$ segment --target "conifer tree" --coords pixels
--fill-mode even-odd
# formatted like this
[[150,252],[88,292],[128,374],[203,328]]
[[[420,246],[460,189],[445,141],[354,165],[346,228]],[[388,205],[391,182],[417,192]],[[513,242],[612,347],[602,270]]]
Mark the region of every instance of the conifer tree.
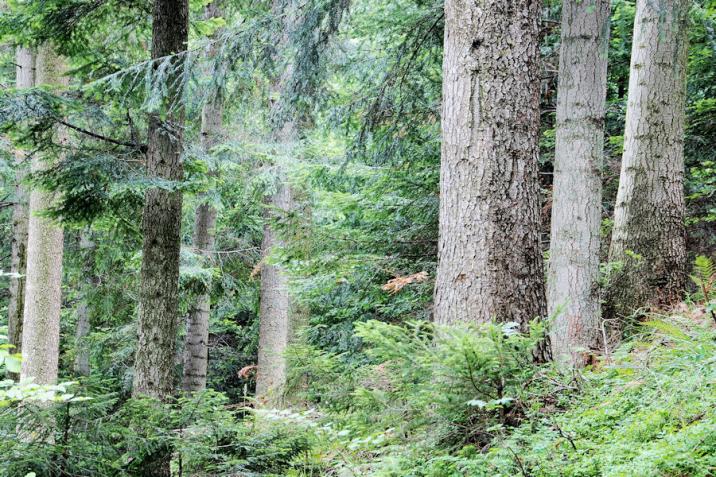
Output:
[[591,350],[599,350],[601,338],[601,300],[598,281],[602,198],[602,184],[601,171],[603,159],[604,122],[607,76],[607,62],[610,4],[609,0],[565,0],[562,5],[562,14],[555,154],[548,284],[548,311],[554,318],[550,334],[553,354],[557,360],[574,365],[583,365]]
[[520,323],[524,329],[528,322],[546,313],[545,289],[540,241],[540,203],[537,168],[539,120],[539,33],[540,1],[515,1],[491,0],[477,3],[461,0],[447,0],[445,4],[445,26],[443,72],[442,142],[438,259],[434,305],[435,321],[442,324],[465,322],[479,323],[494,319]]
[[615,276],[608,293],[608,305],[612,314],[625,315],[647,304],[667,304],[681,298],[686,284],[686,264],[684,174],[685,103],[688,42],[688,16],[691,5],[690,0],[638,0],[636,6],[623,153],[610,250],[610,261],[622,265],[621,271]]
[[[270,222],[293,209],[292,190],[286,182],[285,156],[290,156],[298,138],[297,118],[294,111],[288,112],[283,111],[283,104],[289,91],[289,82],[292,78],[294,65],[290,59],[272,80],[271,91],[273,98],[271,105],[272,127],[271,138],[275,145],[278,159],[276,166],[275,190],[267,204],[262,249],[259,344],[256,385],[256,396],[261,401],[278,403],[286,381],[286,362],[284,354],[290,340],[292,313],[288,277],[284,269],[279,265],[270,263],[269,256],[275,248],[285,245]],[[296,4],[292,1],[286,2],[275,1],[273,5],[273,13],[281,16],[284,28],[278,35],[276,60],[280,59],[282,54],[287,57],[289,33],[294,26]]]
[[[15,169],[16,173],[15,192],[12,221],[13,235],[11,249],[11,274],[9,291],[10,295],[8,305],[8,343],[14,346],[13,353],[20,353],[22,342],[22,328],[24,304],[25,280],[27,254],[28,212],[27,193],[24,181],[27,169],[27,158],[24,152],[18,149],[15,154]],[[35,65],[35,56],[33,50],[19,45],[16,49],[16,85],[17,89],[34,87]]]
[[[187,391],[199,391],[205,389],[207,376],[208,356],[209,322],[211,306],[211,287],[208,283],[205,289],[197,296],[196,301],[189,312],[185,344],[182,388]],[[217,211],[209,198],[202,195],[200,204],[196,207],[193,238],[194,253],[202,257],[204,265],[210,263],[215,245],[215,231],[217,216]],[[207,155],[211,154],[211,149],[220,141],[223,111],[223,91],[219,88],[211,94],[202,108],[201,121],[201,145],[203,153]],[[216,0],[205,7],[205,19],[217,18],[222,15]],[[214,58],[216,47],[213,43],[209,48],[208,59]],[[211,74],[211,68],[206,72]]]
[[[172,394],[174,386],[174,361],[176,344],[182,196],[180,191],[152,187],[146,193],[142,219],[143,247],[139,301],[139,337],[135,359],[133,394],[166,398]],[[170,181],[179,181],[183,178],[182,149],[184,110],[182,99],[181,82],[177,80],[181,74],[182,52],[186,50],[188,38],[188,0],[155,0],[153,9],[152,56],[158,66],[161,59],[173,55],[171,68],[165,79],[167,95],[162,106],[163,110],[151,114],[149,118],[148,149],[146,156],[147,172],[150,177]]]
[[[58,374],[63,246],[63,231],[60,226],[41,214],[53,205],[54,194],[34,187],[30,194],[24,312],[22,332],[22,343],[23,359],[21,373],[21,380],[32,378],[37,384],[51,384],[56,382]],[[51,43],[47,42],[38,47],[36,62],[36,85],[54,88],[67,88],[69,81],[66,60],[58,54]],[[38,172],[47,168],[56,158],[51,155],[47,158],[37,154],[32,157],[32,172]],[[62,127],[56,127],[55,140],[61,147],[67,145],[69,138],[68,131]]]

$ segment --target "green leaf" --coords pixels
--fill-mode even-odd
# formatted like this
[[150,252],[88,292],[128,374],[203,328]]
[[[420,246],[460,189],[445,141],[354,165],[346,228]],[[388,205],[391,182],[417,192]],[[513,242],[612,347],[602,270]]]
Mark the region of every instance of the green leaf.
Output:
[[686,334],[679,328],[673,324],[660,320],[651,320],[641,323],[645,326],[647,326],[659,331],[669,336],[679,339],[686,340],[690,339],[688,335]]
[[19,354],[10,355],[5,358],[5,365],[8,371],[15,373],[20,373],[22,360]]

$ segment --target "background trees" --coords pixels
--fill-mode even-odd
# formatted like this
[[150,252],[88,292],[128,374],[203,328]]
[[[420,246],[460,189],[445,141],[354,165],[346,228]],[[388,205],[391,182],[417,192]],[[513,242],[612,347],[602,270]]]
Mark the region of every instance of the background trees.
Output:
[[[63,229],[50,219],[40,215],[53,205],[54,193],[34,188],[30,192],[29,202],[26,274],[22,334],[22,348],[25,352],[20,379],[32,378],[37,384],[51,384],[57,381],[58,374],[63,245]],[[66,88],[69,84],[66,60],[58,54],[53,43],[46,42],[38,47],[36,62],[36,84],[53,88]],[[53,132],[56,136],[57,146],[45,155],[36,154],[32,160],[32,171],[36,173],[50,167],[69,140],[69,134],[66,128],[58,127]]]
[[[8,305],[8,316],[7,320],[8,334],[8,343],[14,346],[14,351],[21,352],[25,283],[24,276],[26,268],[27,254],[27,241],[28,209],[26,188],[23,182],[27,172],[27,161],[24,152],[18,149],[15,155],[15,191],[12,219],[12,242],[10,271],[13,275],[10,279]],[[28,48],[18,46],[16,50],[15,60],[16,64],[15,82],[17,88],[29,88],[34,86],[35,70],[35,54]]]
[[[56,387],[0,384],[0,475],[138,475],[171,471],[184,475],[563,475],[707,475],[713,467],[714,404],[708,387],[713,380],[713,249],[715,103],[713,30],[716,6],[695,1],[685,30],[691,46],[685,60],[688,89],[678,90],[655,42],[634,38],[634,16],[649,9],[625,0],[572,2],[483,2],[479,5],[405,0],[266,2],[187,2],[185,15],[163,22],[146,1],[10,2],[0,16],[0,99],[0,249],[0,269],[11,268],[11,215],[15,200],[16,150],[53,160],[22,184],[55,199],[37,217],[64,229],[64,249]],[[683,302],[672,306],[652,300],[620,301],[599,319],[599,301],[607,290],[627,291],[618,281],[659,260],[632,248],[610,261],[607,245],[622,236],[614,214],[623,150],[646,138],[625,126],[638,122],[629,87],[632,46],[661,70],[656,106],[675,111],[676,95],[684,95],[687,128],[658,138],[684,143],[686,257],[702,255]],[[68,87],[16,90],[15,45],[52,45],[68,60],[73,81]],[[151,20],[167,28],[187,19],[185,38],[150,58],[146,45],[163,42]],[[585,367],[564,372],[557,365],[534,363],[533,351],[549,333],[556,356]],[[0,345],[0,367],[15,368],[18,360]],[[303,326],[293,335],[292,310],[299,309]],[[554,318],[545,321],[544,284]],[[2,317],[10,294],[0,287]],[[59,145],[57,131],[67,131],[69,140]],[[652,115],[654,128],[668,115]],[[270,409],[280,395],[282,411]]]
[[[210,280],[196,298],[196,302],[191,308],[188,315],[184,354],[183,389],[190,391],[199,391],[206,388],[206,380],[208,359],[209,320],[211,307]],[[214,255],[217,212],[211,194],[207,194],[196,208],[192,241],[195,253],[202,258],[204,267],[212,262]],[[224,96],[222,87],[217,87],[210,94],[209,98],[202,107],[201,116],[201,149],[204,154],[211,155],[213,147],[221,142]],[[205,19],[221,18],[221,11],[217,1],[206,5]],[[216,55],[216,46],[211,44],[208,48],[209,59]],[[216,69],[210,65],[205,68],[207,76],[211,76]]]

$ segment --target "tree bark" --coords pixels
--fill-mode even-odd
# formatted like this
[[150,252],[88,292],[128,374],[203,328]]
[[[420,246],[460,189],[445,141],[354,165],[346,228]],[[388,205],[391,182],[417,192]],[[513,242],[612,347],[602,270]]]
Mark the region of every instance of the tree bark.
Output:
[[601,305],[599,289],[599,261],[602,196],[601,170],[603,159],[604,124],[607,72],[610,4],[609,0],[564,0],[562,10],[560,60],[557,105],[556,144],[554,166],[550,252],[548,279],[548,311],[554,318],[550,334],[553,355],[557,361],[576,366],[584,366],[592,353],[601,348]]
[[[21,380],[32,378],[36,384],[51,384],[56,382],[58,372],[63,245],[63,230],[56,223],[45,217],[38,215],[53,204],[53,193],[34,188],[30,193],[27,250],[27,264],[22,341],[23,359],[21,371]],[[65,89],[69,84],[69,79],[66,75],[67,68],[65,60],[55,52],[54,47],[48,42],[38,48],[36,63],[36,84]],[[48,167],[51,157],[42,158],[35,154],[32,159],[32,172],[38,172]],[[66,129],[59,126],[56,131],[56,139],[61,144],[66,144],[69,139]]]
[[[19,149],[15,154],[15,169],[16,173],[15,186],[15,202],[13,207],[12,226],[13,233],[11,248],[11,272],[12,276],[10,280],[8,310],[8,342],[15,347],[11,351],[15,353],[20,353],[22,344],[22,329],[24,302],[28,224],[28,197],[23,183],[26,173],[26,155]],[[34,86],[35,68],[35,56],[33,51],[24,47],[16,47],[16,88],[30,88]],[[16,373],[7,373],[13,379],[20,378]]]
[[[135,359],[133,394],[154,396],[165,399],[171,395],[174,387],[174,360],[176,343],[182,196],[182,192],[153,188],[146,192],[142,223],[144,241],[140,283],[138,344]],[[181,96],[182,88],[180,79],[182,56],[173,59],[173,71],[169,73],[165,83],[169,89],[164,104],[166,119],[162,119],[158,113],[151,114],[149,120],[149,144],[147,154],[147,171],[149,176],[177,182],[183,178],[183,165],[181,159],[184,113]],[[156,59],[185,51],[188,39],[188,0],[155,0],[153,18],[152,58]]]
[[91,230],[83,231],[80,237],[80,250],[83,262],[83,278],[84,282],[81,291],[82,295],[77,308],[77,320],[75,338],[76,355],[74,365],[74,370],[77,375],[85,376],[89,376],[90,372],[90,359],[89,350],[86,340],[91,330],[90,311],[90,307],[88,299],[90,293],[98,284],[98,280],[94,268],[96,244],[92,241]]
[[[292,191],[286,179],[286,163],[292,159],[293,150],[298,138],[298,121],[293,112],[288,113],[283,110],[280,100],[273,99],[270,105],[273,124],[272,138],[276,146],[276,190],[270,200],[266,213],[266,220],[262,245],[262,257],[260,303],[260,323],[256,386],[256,397],[259,402],[271,405],[280,405],[283,401],[283,390],[287,374],[285,352],[291,338],[292,322],[292,309],[289,290],[288,276],[281,266],[269,263],[268,257],[274,249],[284,247],[285,243],[279,237],[271,222],[281,215],[290,212],[293,208]],[[276,14],[282,14],[284,19],[284,29],[278,41],[277,51],[282,52],[288,48],[288,33],[294,26],[296,5],[292,2],[274,2],[273,8]],[[273,98],[285,98],[288,93],[289,83],[293,75],[294,64],[289,60],[281,73],[274,78],[271,89]]]
[[638,0],[634,28],[623,156],[615,210],[609,261],[621,263],[622,267],[610,284],[608,296],[609,312],[617,316],[627,316],[637,308],[648,304],[663,305],[679,300],[684,291],[686,278],[686,260],[684,210],[684,155],[685,90],[688,44],[688,14],[691,2],[687,0]]
[[525,328],[529,321],[545,315],[546,307],[542,257],[540,247],[540,203],[537,168],[539,119],[538,22],[540,15],[540,2],[528,0],[506,2],[502,0],[485,0],[478,2],[447,0],[445,4],[445,31],[443,73],[442,146],[440,197],[439,261],[434,299],[436,322],[442,324],[462,322],[513,321]]
[[290,338],[291,324],[291,307],[287,275],[281,266],[268,263],[268,257],[274,249],[283,247],[284,243],[279,237],[269,222],[278,215],[292,210],[291,188],[279,179],[278,189],[271,198],[270,207],[267,213],[267,222],[264,226],[264,235],[262,245],[262,257],[260,303],[260,319],[258,361],[256,383],[256,396],[259,401],[272,404],[279,404],[282,400],[282,393],[286,380],[286,362],[284,354]]
[[[185,391],[200,391],[206,388],[208,360],[208,349],[211,287],[209,283],[199,295],[188,316],[184,354],[184,365],[182,386]],[[217,217],[217,211],[208,198],[202,196],[201,201],[195,212],[194,232],[193,237],[194,253],[202,257],[203,264],[211,264],[215,242],[215,229]],[[208,156],[213,148],[220,140],[222,126],[223,106],[223,95],[221,89],[217,89],[208,99],[202,109],[201,144],[203,153]],[[221,17],[221,12],[216,1],[206,6],[205,18]],[[208,55],[209,59],[215,56],[215,46],[211,45]],[[206,74],[212,74],[210,69]]]

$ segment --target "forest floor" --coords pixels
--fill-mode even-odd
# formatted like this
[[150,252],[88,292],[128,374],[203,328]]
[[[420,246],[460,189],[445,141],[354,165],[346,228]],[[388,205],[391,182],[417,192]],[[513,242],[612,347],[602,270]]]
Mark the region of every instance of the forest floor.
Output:
[[[635,325],[639,331],[595,367],[571,375],[559,374],[552,368],[541,368],[521,398],[527,409],[517,424],[498,421],[485,431],[492,436],[487,444],[473,442],[449,443],[440,434],[440,421],[434,417],[445,412],[449,399],[437,399],[422,410],[410,406],[410,401],[418,400],[422,392],[406,387],[399,392],[370,383],[367,388],[353,390],[351,406],[340,410],[304,415],[297,411],[284,411],[279,420],[314,420],[325,436],[315,440],[311,454],[315,463],[325,472],[327,460],[331,473],[320,475],[397,477],[520,476],[526,477],[549,476],[716,476],[716,323],[703,307],[685,304],[666,314],[651,314]],[[458,391],[454,391],[454,401],[461,399]],[[466,433],[471,422],[463,422]]]

